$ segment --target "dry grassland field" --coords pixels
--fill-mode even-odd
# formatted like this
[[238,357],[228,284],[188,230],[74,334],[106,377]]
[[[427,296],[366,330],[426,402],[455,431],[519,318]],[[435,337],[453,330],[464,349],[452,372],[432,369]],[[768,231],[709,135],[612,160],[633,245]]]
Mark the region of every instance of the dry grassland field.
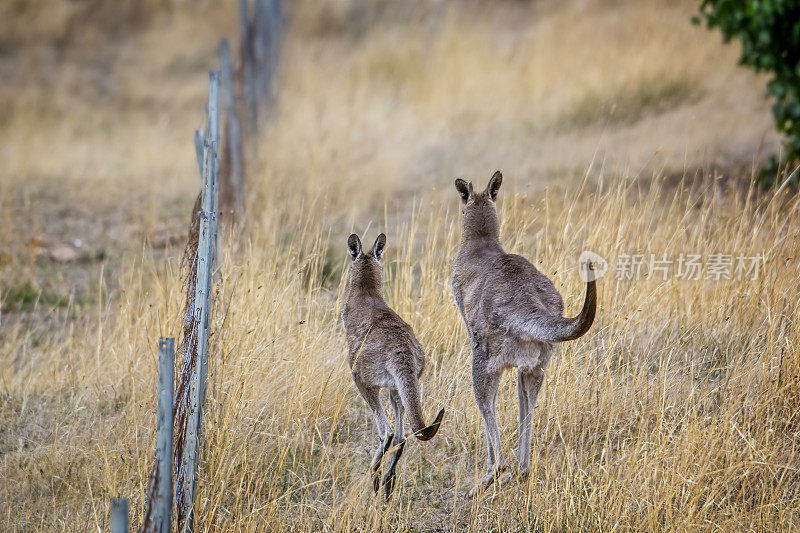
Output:
[[[680,0],[486,0],[418,2],[300,0],[284,3],[287,21],[276,104],[265,122],[246,181],[247,228],[231,232],[223,226],[211,326],[209,379],[195,517],[197,531],[797,531],[800,527],[800,237],[800,196],[792,188],[762,190],[752,184],[754,173],[781,148],[763,92],[766,80],[737,65],[738,44],[723,45],[720,34],[690,23],[699,3]],[[129,498],[132,529],[141,525],[155,449],[157,338],[182,335],[184,295],[182,257],[193,204],[201,186],[191,133],[203,124],[209,69],[216,68],[219,37],[239,38],[236,1],[6,0],[0,8],[0,531],[108,531],[110,499]],[[587,335],[557,347],[533,412],[532,473],[526,480],[503,479],[473,499],[467,495],[482,477],[487,453],[483,423],[473,395],[469,338],[450,289],[450,271],[461,237],[461,203],[453,179],[470,179],[480,191],[497,168],[505,177],[497,202],[504,248],[529,258],[563,293],[566,317],[579,312],[586,289],[578,274],[578,255],[588,249],[608,259],[609,271],[598,283],[597,317]],[[389,237],[383,261],[385,299],[413,328],[429,359],[420,383],[426,420],[442,406],[448,410],[439,434],[430,442],[408,441],[390,501],[374,496],[368,468],[376,441],[373,417],[352,382],[341,315],[350,265],[346,238],[355,231],[369,247],[381,231]],[[505,373],[497,407],[503,451],[512,458],[517,444],[517,375]],[[685,269],[695,255],[703,269],[696,280]]]

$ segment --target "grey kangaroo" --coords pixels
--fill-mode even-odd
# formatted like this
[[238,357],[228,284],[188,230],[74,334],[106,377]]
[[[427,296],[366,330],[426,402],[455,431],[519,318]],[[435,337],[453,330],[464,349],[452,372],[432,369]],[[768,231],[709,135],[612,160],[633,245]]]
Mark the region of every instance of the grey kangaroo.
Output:
[[[359,237],[353,233],[347,241],[352,261],[349,286],[342,315],[349,351],[349,363],[355,384],[374,415],[378,432],[379,441],[371,465],[373,476],[373,489],[377,493],[382,483],[385,497],[389,498],[394,486],[395,468],[406,443],[402,416],[407,413],[414,435],[423,442],[432,439],[440,427],[445,411],[441,409],[431,426],[425,425],[419,393],[419,379],[425,367],[425,354],[411,327],[388,306],[382,296],[382,266],[380,262],[387,238],[381,232],[370,251],[364,253]],[[394,413],[395,428],[393,432],[379,397],[381,387],[389,388],[390,400]],[[379,469],[382,457],[394,443],[398,446],[381,482]]]
[[505,252],[499,241],[499,219],[495,204],[503,176],[499,171],[494,173],[486,189],[480,193],[475,193],[472,184],[460,179],[454,181],[463,203],[463,223],[461,244],[452,269],[452,288],[456,302],[466,326],[473,353],[472,373],[475,398],[484,422],[488,453],[486,473],[479,485],[472,491],[472,496],[489,486],[504,469],[496,409],[496,400],[501,376],[507,368],[518,368],[519,433],[517,472],[522,478],[530,474],[531,428],[532,411],[555,343],[576,339],[586,333],[593,323],[596,307],[596,291],[592,264],[587,262],[588,281],[584,304],[580,314],[572,318],[562,318],[564,307],[562,298],[552,282],[523,257]]

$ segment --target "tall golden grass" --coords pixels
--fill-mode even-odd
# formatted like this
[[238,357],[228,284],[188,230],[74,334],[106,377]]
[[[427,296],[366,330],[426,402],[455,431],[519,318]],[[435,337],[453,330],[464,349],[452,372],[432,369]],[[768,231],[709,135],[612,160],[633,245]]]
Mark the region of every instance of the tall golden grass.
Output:
[[[457,199],[422,209],[390,237],[386,263],[388,301],[413,325],[430,359],[423,383],[428,409],[445,404],[449,413],[440,436],[427,446],[412,444],[402,464],[396,496],[388,505],[372,497],[367,469],[374,437],[371,420],[350,383],[339,316],[347,260],[341,259],[326,283],[325,264],[332,250],[346,246],[304,215],[287,225],[268,224],[259,230],[265,237],[224,255],[215,313],[208,409],[198,499],[198,523],[209,529],[259,530],[265,528],[304,530],[497,528],[502,529],[766,529],[794,527],[799,519],[797,404],[800,381],[797,275],[791,264],[798,251],[798,196],[785,194],[760,199],[748,190],[722,192],[711,183],[695,191],[669,188],[658,178],[645,187],[635,180],[588,184],[533,196],[502,191],[503,241],[509,250],[530,256],[565,294],[568,310],[577,310],[582,295],[575,257],[585,247],[615,260],[621,253],[727,253],[764,256],[758,280],[615,280],[613,275],[600,282],[598,320],[589,335],[564,347],[550,366],[534,419],[534,474],[527,483],[507,483],[474,502],[463,496],[479,476],[484,454],[481,421],[472,399],[469,348],[447,284],[448,268],[459,238]],[[90,326],[91,335],[74,335],[44,348],[20,370],[3,366],[5,423],[26,425],[26,433],[44,440],[29,452],[23,441],[2,460],[7,526],[102,525],[109,494],[131,496],[138,514],[153,450],[155,338],[179,330],[180,277],[173,265],[145,276],[139,264],[127,275],[114,318]],[[499,408],[505,446],[514,451],[516,416],[514,378],[505,378]],[[7,337],[4,349],[24,346],[24,331]],[[53,435],[35,435],[49,416],[57,419]],[[272,246],[289,234],[295,246]]]
[[[756,78],[734,69],[735,53],[688,23],[694,3],[631,3],[546,4],[530,18],[473,18],[446,10],[431,33],[414,24],[378,24],[363,36],[290,32],[279,107],[260,147],[264,171],[250,181],[247,234],[224,235],[212,328],[208,402],[195,523],[203,530],[670,530],[791,530],[800,527],[798,310],[800,197],[788,190],[765,194],[737,180],[694,171],[706,165],[741,165],[757,152],[770,122]],[[62,183],[64,204],[111,203],[94,212],[135,212],[140,229],[130,234],[108,269],[88,269],[91,291],[59,308],[30,310],[34,318],[5,320],[0,336],[0,524],[4,530],[107,530],[109,497],[130,497],[134,526],[140,521],[155,442],[156,340],[182,330],[180,249],[161,254],[141,247],[141,233],[164,219],[185,226],[197,181],[189,135],[200,120],[204,79],[201,60],[196,82],[171,71],[213,53],[213,47],[171,48],[166,22],[157,20],[141,36],[142,55],[120,56],[121,93],[82,123],[88,105],[67,99],[54,118],[35,124],[43,105],[19,104],[3,129],[3,247],[16,252],[29,220],[46,229],[53,214],[36,212],[36,197],[54,183]],[[469,346],[449,288],[449,269],[460,238],[460,204],[451,180],[468,176],[481,188],[496,167],[507,177],[499,202],[504,247],[529,258],[562,290],[569,315],[578,311],[585,290],[577,274],[577,255],[586,248],[609,258],[613,269],[599,284],[597,323],[584,338],[564,345],[550,364],[534,417],[533,473],[527,482],[506,481],[473,501],[464,495],[481,476],[485,454],[482,423],[472,396]],[[339,312],[347,274],[346,237],[353,230],[369,238],[386,231],[385,289],[388,302],[413,326],[430,359],[422,381],[428,417],[441,405],[449,410],[441,431],[431,443],[410,442],[399,468],[398,486],[389,504],[372,495],[368,466],[375,439],[371,417],[351,384]],[[614,279],[621,254],[667,255],[716,253],[764,257],[756,280]],[[507,454],[516,448],[516,379],[510,372],[503,381],[498,412]],[[20,255],[0,264],[4,280],[47,276],[51,287],[70,284],[69,278]],[[174,25],[181,42],[194,26],[189,15]],[[157,83],[146,83],[134,74],[144,67]],[[298,9],[295,24],[320,15]],[[234,10],[225,5],[206,8],[218,14]],[[148,63],[148,53],[174,50]],[[512,4],[495,12],[520,14]]]

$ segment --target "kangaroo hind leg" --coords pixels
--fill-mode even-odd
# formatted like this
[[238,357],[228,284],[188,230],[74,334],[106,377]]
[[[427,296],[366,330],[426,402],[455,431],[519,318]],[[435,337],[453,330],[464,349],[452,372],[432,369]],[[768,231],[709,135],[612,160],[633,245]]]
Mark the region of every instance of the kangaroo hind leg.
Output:
[[517,463],[518,473],[523,479],[529,475],[530,471],[532,433],[532,418],[536,400],[544,378],[544,371],[541,367],[528,372],[519,371],[518,382],[519,406],[519,437],[517,457]]
[[371,386],[361,380],[355,372],[353,376],[356,385],[359,391],[372,411],[375,419],[379,442],[373,457],[371,464],[371,469],[373,473],[373,491],[378,492],[380,485],[380,466],[382,458],[391,445],[393,438],[390,425],[384,409],[380,402],[379,395],[380,388],[376,386]]
[[486,354],[480,352],[476,348],[473,358],[473,383],[476,402],[483,419],[486,436],[488,452],[486,467],[486,473],[478,487],[471,492],[473,496],[491,485],[503,469],[503,459],[500,435],[496,412],[496,400],[499,388],[501,373],[487,371],[485,362],[487,358]]
[[393,490],[395,481],[395,469],[404,449],[406,443],[404,431],[404,409],[399,392],[395,389],[390,389],[390,400],[393,408],[395,429],[394,437],[393,441],[398,447],[393,456],[382,481],[385,498],[388,500]]

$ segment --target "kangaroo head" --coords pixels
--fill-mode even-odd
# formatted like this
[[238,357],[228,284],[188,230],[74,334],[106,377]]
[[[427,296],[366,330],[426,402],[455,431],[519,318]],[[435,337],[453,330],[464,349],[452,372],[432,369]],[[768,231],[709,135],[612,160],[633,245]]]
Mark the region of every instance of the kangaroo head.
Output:
[[497,170],[491,178],[485,190],[480,193],[475,193],[471,182],[460,179],[455,179],[455,186],[461,197],[463,204],[462,210],[463,216],[463,238],[466,239],[486,237],[499,239],[499,219],[495,204],[498,192],[502,182],[502,174]]
[[382,232],[377,238],[371,250],[366,253],[363,252],[361,242],[359,238],[356,234],[351,234],[348,239],[348,249],[353,261],[350,278],[351,282],[351,287],[363,287],[369,290],[375,290],[380,291],[382,283],[382,266],[380,262],[386,242],[386,236]]

